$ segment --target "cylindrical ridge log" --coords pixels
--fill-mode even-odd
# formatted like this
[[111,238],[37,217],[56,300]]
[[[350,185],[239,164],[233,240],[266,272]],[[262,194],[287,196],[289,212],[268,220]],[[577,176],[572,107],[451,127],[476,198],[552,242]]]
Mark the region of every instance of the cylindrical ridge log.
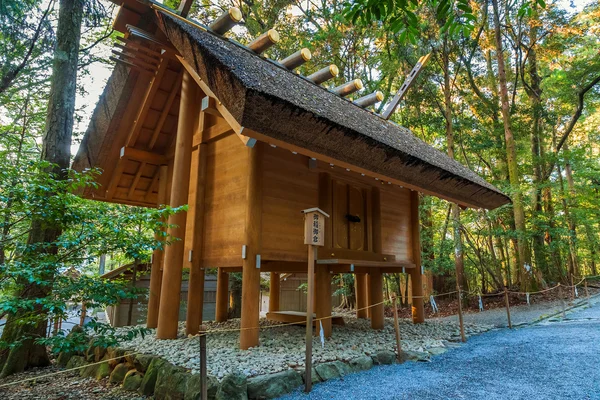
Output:
[[311,59],[311,54],[310,50],[306,48],[302,48],[302,49],[296,52],[291,55],[280,61],[280,65],[281,64],[288,69],[292,70],[298,67]]
[[384,97],[383,93],[380,91],[376,91],[372,93],[359,98],[359,99],[355,100],[354,103],[359,106],[365,108],[373,105],[377,103],[382,101]]
[[232,7],[226,12],[219,16],[215,21],[210,24],[209,28],[214,32],[221,35],[225,33],[242,20],[242,14],[240,10],[236,7]]
[[363,88],[363,84],[361,80],[359,79],[355,79],[355,80],[347,82],[333,89],[332,90],[332,91],[340,96],[344,97],[362,89]]
[[280,39],[279,34],[276,30],[270,29],[252,41],[248,46],[253,51],[258,54],[262,53],[275,44],[279,42]]
[[320,84],[330,79],[335,78],[339,74],[339,70],[337,66],[332,64],[319,70],[308,76],[308,79],[312,81],[316,84]]

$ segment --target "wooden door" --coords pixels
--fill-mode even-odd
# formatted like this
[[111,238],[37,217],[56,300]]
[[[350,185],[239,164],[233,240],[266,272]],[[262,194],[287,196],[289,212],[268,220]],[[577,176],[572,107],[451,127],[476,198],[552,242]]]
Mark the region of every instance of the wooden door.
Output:
[[333,196],[332,218],[333,230],[333,244],[334,248],[338,248],[363,251],[367,249],[365,243],[367,243],[367,217],[366,213],[368,200],[369,190],[341,181],[332,181],[333,188],[332,192]]

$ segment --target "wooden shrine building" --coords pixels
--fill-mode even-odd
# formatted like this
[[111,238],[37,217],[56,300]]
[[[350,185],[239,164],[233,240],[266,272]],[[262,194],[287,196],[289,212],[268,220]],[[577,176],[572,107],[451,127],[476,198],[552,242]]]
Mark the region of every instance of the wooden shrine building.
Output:
[[[419,237],[419,193],[437,196],[467,207],[495,209],[511,200],[467,168],[413,136],[410,132],[365,108],[382,99],[379,91],[352,101],[345,97],[363,86],[359,80],[328,89],[326,81],[338,74],[336,66],[328,66],[305,78],[293,70],[310,59],[310,51],[303,49],[280,61],[270,60],[260,54],[278,41],[278,32],[271,30],[245,46],[222,35],[243,17],[234,7],[209,26],[185,19],[191,1],[184,0],[178,13],[147,0],[119,0],[121,7],[113,27],[124,34],[113,50],[116,66],[98,103],[74,163],[75,170],[98,167],[103,170],[98,187],[83,194],[97,200],[150,207],[189,205],[188,211],[171,216],[169,234],[182,239],[153,254],[147,326],[156,328],[159,339],[176,338],[183,268],[190,269],[187,315],[187,333],[196,334],[202,321],[204,269],[218,267],[216,320],[227,319],[228,273],[243,272],[240,348],[258,346],[260,272],[271,272],[270,312],[278,310],[279,274],[307,272],[307,252],[303,240],[303,209],[318,207],[330,215],[325,224],[325,246],[319,249],[316,267],[316,318],[331,316],[331,273],[355,273],[358,308],[377,303],[369,312],[373,329],[381,329],[384,323],[382,273],[410,272],[414,296],[422,294],[422,274]],[[423,299],[414,299],[414,322],[423,322]],[[322,320],[326,336],[331,334],[331,319]],[[356,316],[366,318],[364,309]]]

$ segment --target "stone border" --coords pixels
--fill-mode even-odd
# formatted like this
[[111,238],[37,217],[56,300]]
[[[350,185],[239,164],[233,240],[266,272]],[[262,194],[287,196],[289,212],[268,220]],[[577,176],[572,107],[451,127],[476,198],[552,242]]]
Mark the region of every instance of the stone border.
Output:
[[[183,367],[176,366],[159,357],[145,354],[137,354],[133,351],[115,348],[104,348],[91,345],[86,351],[81,353],[64,352],[60,354],[57,361],[59,365],[68,369],[90,365],[80,370],[80,376],[100,380],[108,377],[109,383],[120,384],[122,389],[153,397],[157,399],[188,400],[201,400],[201,383],[199,374],[192,374]],[[225,400],[272,399],[291,392],[304,384],[304,370],[290,370],[247,378],[242,372],[236,372],[226,375],[220,383],[214,376],[207,376],[208,399]],[[342,377],[348,374],[370,369],[375,365],[390,365],[397,361],[396,353],[388,350],[383,350],[371,355],[365,355],[346,361],[332,361],[314,365],[312,376],[313,384]],[[402,352],[402,361],[429,361],[430,353],[410,352]]]

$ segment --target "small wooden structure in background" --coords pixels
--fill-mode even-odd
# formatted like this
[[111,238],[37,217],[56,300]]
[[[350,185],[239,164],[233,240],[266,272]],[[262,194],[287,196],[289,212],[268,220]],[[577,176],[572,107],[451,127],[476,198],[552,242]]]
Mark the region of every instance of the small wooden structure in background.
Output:
[[[291,70],[302,63],[328,62],[311,59],[303,49],[283,64],[263,58],[263,46],[246,47],[221,35],[231,23],[220,21],[218,31],[189,20],[153,2],[121,0],[114,28],[125,34],[115,58],[117,64],[94,113],[73,165],[76,170],[99,166],[103,171],[97,188],[91,188],[83,195],[97,200],[151,207],[188,205],[188,211],[169,217],[169,233],[181,239],[153,257],[148,327],[157,327],[158,338],[176,338],[182,270],[190,269],[190,288],[202,288],[205,268],[218,267],[217,320],[226,319],[227,281],[230,272],[242,272],[241,349],[259,345],[259,311],[260,273],[307,273],[307,253],[303,241],[304,227],[299,210],[317,206],[331,216],[325,223],[322,248],[315,266],[316,317],[322,319],[325,336],[331,335],[331,277],[333,273],[355,273],[358,306],[374,305],[368,314],[359,311],[358,318],[370,317],[373,329],[384,328],[383,273],[410,272],[415,323],[423,322],[421,247],[419,239],[419,193],[438,196],[464,206],[494,208],[511,200],[468,169],[415,137],[409,130],[388,121],[363,107],[382,97],[377,94],[357,103],[345,96],[364,85],[355,81],[327,83],[339,70],[328,66],[305,78]],[[203,319],[203,290],[188,290],[187,333],[196,334]],[[276,295],[270,311],[279,311]],[[239,15],[232,11],[224,19]]]

